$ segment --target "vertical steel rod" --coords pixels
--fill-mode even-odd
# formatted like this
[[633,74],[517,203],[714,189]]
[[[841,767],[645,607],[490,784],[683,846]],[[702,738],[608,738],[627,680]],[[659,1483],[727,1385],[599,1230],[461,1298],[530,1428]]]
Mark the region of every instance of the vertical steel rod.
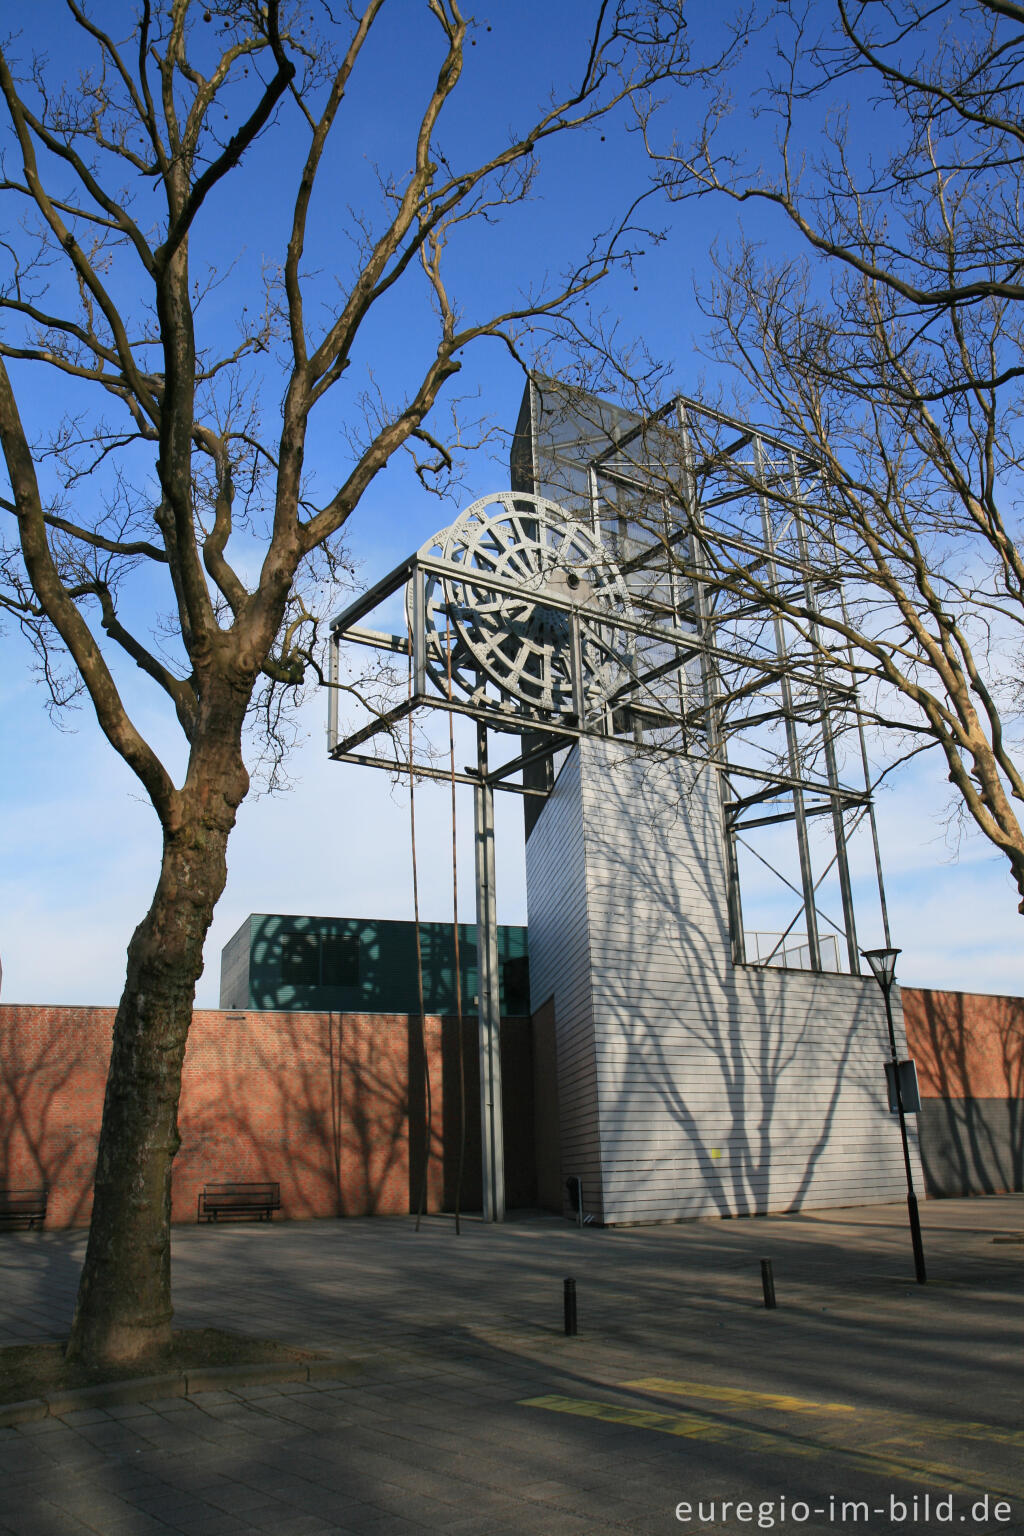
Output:
[[[720,702],[716,659],[712,653],[715,640],[715,624],[700,575],[707,568],[706,552],[700,536],[702,522],[697,497],[696,477],[693,471],[693,452],[684,406],[680,403],[678,407],[679,428],[683,442],[683,482],[689,526],[689,551],[691,567],[696,574],[693,583],[694,616],[699,636],[707,648],[701,662],[705,714],[708,738],[708,755],[724,769],[728,766],[720,719]],[[718,775],[727,879],[727,898],[730,921],[733,963],[741,966],[747,960],[735,831],[728,812],[732,791],[727,772]]]
[[[870,767],[862,718],[858,700],[855,705],[861,761],[865,788],[871,797],[868,802],[868,816],[874,856],[876,879],[885,946],[889,946],[891,942],[879,841],[873,801]],[[844,620],[849,628],[849,622],[845,594],[840,594]],[[848,644],[847,651],[852,678],[853,650]]]
[[591,528],[596,537],[600,539],[601,533],[600,506],[600,493],[597,474],[592,464],[588,468],[588,492],[590,507]]
[[[860,961],[842,801],[837,794],[831,797],[831,815],[849,964],[851,975],[860,975]],[[821,632],[816,620],[811,619],[810,630],[827,779],[833,790],[839,790],[840,786],[825,671],[822,660]],[[808,609],[815,613],[814,596],[810,573],[811,567],[809,542],[803,516],[799,477],[794,454],[789,455],[793,490],[799,555],[804,568],[803,583]]]
[[[821,971],[821,963],[815,900],[815,886],[808,834],[803,791],[794,784],[792,795],[810,965],[812,970]],[[787,651],[784,623],[779,611],[773,613],[773,629],[777,656],[780,662],[780,683],[790,776],[797,782],[803,777],[801,766],[790,680],[786,667]],[[769,588],[774,593],[778,592],[778,579],[767,495],[763,489],[759,492]],[[754,448],[756,471],[759,486],[764,487],[764,457],[761,442],[757,437]]]
[[476,895],[482,1160],[484,1220],[503,1221],[505,1213],[500,1055],[500,998],[495,887],[494,790],[485,780],[488,769],[486,726],[477,725],[479,783],[474,788]]
[[426,607],[425,576],[418,564],[414,561],[411,574],[412,596],[412,631],[411,638],[413,681],[413,693],[418,698],[422,698],[426,693]]
[[329,654],[328,722],[327,726],[328,744],[328,753],[333,752],[338,743],[338,726],[339,638],[336,633],[331,633],[328,650]]
[[586,717],[586,704],[584,684],[582,644],[579,612],[574,610],[569,615],[570,640],[569,661],[571,672],[571,685],[572,707],[580,726],[584,725]]

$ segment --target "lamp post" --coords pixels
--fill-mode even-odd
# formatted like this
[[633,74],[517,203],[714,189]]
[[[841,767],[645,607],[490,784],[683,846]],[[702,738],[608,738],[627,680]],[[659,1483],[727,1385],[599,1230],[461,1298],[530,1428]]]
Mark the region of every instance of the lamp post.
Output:
[[895,947],[861,951],[883,993],[893,1068],[896,1101],[899,1118],[908,1194],[907,1201],[916,1279],[919,1284],[926,1283],[926,1271],[917,1199],[914,1188],[894,1026],[890,996],[895,974],[896,958],[901,951]]

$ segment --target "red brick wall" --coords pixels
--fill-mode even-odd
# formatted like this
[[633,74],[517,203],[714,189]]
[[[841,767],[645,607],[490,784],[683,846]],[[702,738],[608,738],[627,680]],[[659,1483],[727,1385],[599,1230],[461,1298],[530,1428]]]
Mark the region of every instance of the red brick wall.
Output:
[[910,1055],[916,1059],[922,1099],[1019,1099],[1024,1097],[1024,998],[904,988],[901,993]]
[[48,1223],[62,1227],[87,1221],[91,1207],[97,1131],[102,1110],[114,1009],[0,1006],[0,1175],[9,1186],[31,1186],[46,1182],[51,1190],[47,1216]]
[[[402,1016],[196,1011],[184,1065],[179,1117],[182,1145],[174,1167],[173,1219],[194,1221],[197,1192],[205,1182],[220,1179],[272,1179],[280,1181],[283,1215],[294,1217],[405,1212],[416,1206],[421,1180],[425,1096],[418,1022]],[[0,1177],[13,1186],[47,1182],[51,1189],[47,1224],[61,1226],[87,1222],[114,1009],[0,1005]],[[453,1202],[459,1136],[457,1022],[428,1017],[425,1027],[432,1105],[427,1209],[445,1208]],[[510,1179],[528,1204],[531,1173],[518,1150],[525,1111],[522,1084],[530,1079],[527,1021],[511,1020],[503,1025],[503,1063],[507,1063],[505,1095],[516,1106],[506,1142],[511,1158]],[[479,1203],[479,1115],[475,1020],[464,1020],[463,1039],[467,1110],[464,1209]]]
[[[284,1214],[293,1217],[405,1212],[416,1206],[421,1179],[424,1086],[416,1020],[401,1016],[196,1011],[186,1056],[179,1116],[183,1144],[174,1166],[173,1219],[194,1220],[197,1190],[208,1180],[266,1178],[280,1181]],[[11,1185],[49,1184],[48,1225],[63,1226],[87,1222],[114,1009],[0,1005],[0,1179]],[[927,1100],[1024,1100],[1024,999],[904,988],[902,997],[910,1054],[916,1057],[922,1094]],[[459,1068],[455,1020],[427,1018],[426,1032],[433,1103],[428,1209],[450,1209],[454,1205],[460,1133]],[[537,1196],[533,1152],[533,1074],[528,1021],[515,1019],[503,1023],[502,1057],[508,1202],[511,1206],[534,1204]],[[463,1209],[480,1208],[479,1098],[475,1019],[463,1024],[463,1063],[467,1114]]]

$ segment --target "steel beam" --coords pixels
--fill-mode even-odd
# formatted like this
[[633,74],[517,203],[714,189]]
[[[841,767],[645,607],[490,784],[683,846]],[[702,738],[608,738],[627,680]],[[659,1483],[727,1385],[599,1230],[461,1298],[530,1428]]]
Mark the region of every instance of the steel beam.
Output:
[[393,708],[374,718],[361,728],[336,745],[331,755],[336,758],[360,745],[382,731],[389,731],[417,706],[416,699],[405,699]]
[[[695,478],[692,474],[692,449],[685,408],[678,404],[678,423],[684,447],[684,490],[689,534],[689,559],[693,572],[693,599],[699,632],[705,651],[702,667],[702,677],[710,756],[722,770],[729,769],[722,729],[723,721],[718,689],[718,670],[714,644],[715,624],[702,579],[706,566],[706,558],[700,538],[703,532]],[[745,937],[735,831],[730,822],[729,805],[733,792],[727,771],[721,771],[719,779],[722,833],[725,853],[728,908],[731,934],[733,964],[740,965],[746,963]]]
[[332,634],[328,647],[329,674],[327,739],[329,756],[336,748],[338,743],[339,723],[338,701],[339,679],[338,643]]
[[382,578],[330,621],[330,629],[334,632],[346,630],[372,611],[407,582],[415,562],[415,557],[410,557]]
[[483,1205],[485,1221],[503,1222],[505,1214],[505,1189],[500,1054],[500,989],[494,832],[494,788],[487,780],[488,768],[486,727],[477,725],[479,782],[474,786],[477,951]]
[[[831,805],[836,860],[843,911],[849,965],[851,975],[860,975],[860,954],[857,937],[854,905],[842,805],[834,798]],[[821,629],[813,619],[809,625],[814,658],[814,667],[818,675],[817,697],[827,778],[831,785],[838,787],[839,779],[826,677],[821,660]],[[802,500],[799,476],[795,455],[790,454],[790,471],[794,500],[798,549],[806,570],[811,568],[810,552],[806,526],[802,513]],[[804,591],[808,609],[815,612],[812,584],[805,574]]]
[[[792,792],[798,857],[804,906],[808,949],[812,970],[820,971],[821,965],[816,916],[815,890],[802,787],[794,787]],[[796,731],[790,676],[786,669],[787,651],[784,623],[777,610],[772,619],[777,655],[782,667],[779,680],[790,773],[795,781],[800,778],[802,768]],[[774,556],[774,542],[767,499],[762,491],[759,495],[767,563],[768,586],[773,593],[778,591],[778,579]],[[763,485],[763,453],[759,439],[755,444],[755,461],[759,482]]]
[[425,696],[427,675],[426,666],[427,639],[426,632],[426,601],[424,576],[418,565],[414,564],[410,579],[412,587],[412,602],[410,643],[412,656],[413,691],[416,696]]

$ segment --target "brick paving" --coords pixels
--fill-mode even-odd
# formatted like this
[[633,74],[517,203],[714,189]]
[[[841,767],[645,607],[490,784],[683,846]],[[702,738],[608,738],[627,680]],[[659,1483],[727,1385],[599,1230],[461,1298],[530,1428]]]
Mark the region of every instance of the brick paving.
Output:
[[[830,1531],[853,1522],[873,1532],[1024,1530],[1022,1376],[1024,1245],[992,1241],[1024,1233],[1024,1197],[928,1203],[923,1217],[931,1283],[915,1287],[902,1206],[602,1233],[537,1215],[496,1229],[469,1222],[457,1240],[449,1222],[397,1219],[176,1229],[173,1242],[177,1324],[231,1326],[321,1348],[339,1359],[337,1375],[304,1383],[243,1381],[188,1396],[81,1409],[0,1430],[0,1532],[26,1536],[168,1536],[449,1533],[453,1536],[603,1536],[688,1531]],[[67,1327],[85,1235],[46,1231],[0,1237],[0,1340],[59,1336]],[[561,1278],[572,1274],[580,1292],[580,1337],[565,1339],[561,1325]],[[780,1308],[762,1309],[758,1259],[773,1257]],[[865,1509],[841,1520],[843,1500]],[[676,1519],[677,1504],[692,1505],[690,1520]]]

